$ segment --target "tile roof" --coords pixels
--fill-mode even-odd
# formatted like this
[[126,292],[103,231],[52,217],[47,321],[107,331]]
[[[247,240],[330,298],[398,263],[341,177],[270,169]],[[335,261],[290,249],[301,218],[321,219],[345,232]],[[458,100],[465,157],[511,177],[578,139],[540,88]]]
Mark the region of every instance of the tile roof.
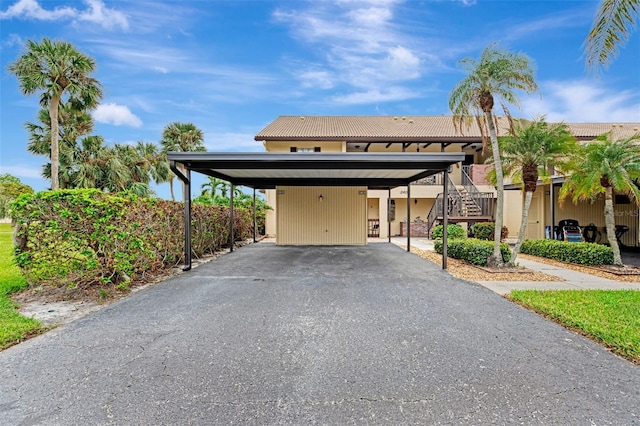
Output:
[[[258,133],[254,139],[258,141],[293,140],[366,140],[405,141],[448,140],[480,139],[480,133],[475,123],[470,127],[457,131],[450,116],[280,116]],[[617,134],[628,136],[640,132],[640,122],[634,123],[567,123],[574,135],[578,138],[593,138],[612,129]],[[507,127],[507,120],[503,117],[498,117],[499,127],[499,134],[504,134]]]

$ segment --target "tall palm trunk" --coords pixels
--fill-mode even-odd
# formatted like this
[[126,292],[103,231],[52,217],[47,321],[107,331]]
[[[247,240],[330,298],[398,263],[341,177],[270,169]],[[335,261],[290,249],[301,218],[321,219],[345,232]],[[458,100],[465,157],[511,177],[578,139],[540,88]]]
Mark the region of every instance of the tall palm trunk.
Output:
[[491,109],[485,110],[485,116],[488,126],[496,177],[497,197],[497,203],[495,217],[494,244],[494,248],[493,255],[487,261],[488,266],[501,267],[504,265],[500,248],[503,218],[504,196],[504,181],[501,163],[501,160],[496,130]]
[[521,246],[523,242],[526,231],[529,212],[532,199],[533,193],[532,191],[526,191],[524,205],[522,213],[522,218],[517,241],[512,251],[510,260],[508,261],[507,266],[511,267],[515,266],[515,262]]
[[613,203],[613,188],[610,186],[605,186],[605,207],[604,211],[607,236],[609,243],[613,253],[615,265],[623,265],[619,247],[615,233],[615,221]]
[[60,94],[55,94],[50,101],[50,111],[49,111],[51,123],[51,133],[50,137],[51,149],[51,189],[55,190],[59,189],[59,151],[58,136],[59,132],[58,113],[60,98]]

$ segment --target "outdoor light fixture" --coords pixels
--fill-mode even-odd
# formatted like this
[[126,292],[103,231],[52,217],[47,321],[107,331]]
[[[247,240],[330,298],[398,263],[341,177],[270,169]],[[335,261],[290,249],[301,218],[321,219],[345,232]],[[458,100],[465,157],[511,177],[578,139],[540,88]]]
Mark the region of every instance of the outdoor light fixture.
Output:
[[418,199],[414,199],[414,204],[417,204],[418,203]]
[[318,199],[320,201],[318,202],[323,202],[324,200],[323,195],[321,194]]

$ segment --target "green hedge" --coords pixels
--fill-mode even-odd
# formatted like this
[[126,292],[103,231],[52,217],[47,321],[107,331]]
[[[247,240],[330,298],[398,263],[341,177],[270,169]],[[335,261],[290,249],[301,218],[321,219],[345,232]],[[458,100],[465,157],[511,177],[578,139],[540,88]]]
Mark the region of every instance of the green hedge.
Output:
[[[482,240],[486,240],[493,241],[494,237],[495,227],[495,222],[480,222],[472,225],[471,230],[474,238]],[[508,228],[503,225],[501,235],[501,241],[508,237]]]
[[[448,241],[447,250],[448,257],[465,260],[475,265],[484,266],[487,264],[487,258],[493,254],[493,242],[484,240],[472,239],[462,239],[458,240],[452,240]],[[511,258],[511,253],[508,244],[502,242],[500,246],[504,262],[506,262]],[[442,240],[435,240],[434,247],[436,252],[442,254],[443,250],[443,245]]]
[[547,239],[543,240],[525,240],[520,249],[520,253],[528,254],[569,263],[573,263],[587,265],[600,265],[613,263],[613,254],[610,247],[598,244],[583,242],[575,243],[556,240]]
[[[109,194],[96,189],[42,191],[19,197],[12,206],[12,216],[18,228],[16,237],[15,260],[30,284],[66,285],[71,287],[99,284],[124,284],[147,273],[174,266],[184,261],[184,224],[182,203],[140,197],[130,194]],[[192,210],[192,248],[194,257],[215,252],[228,242],[228,208],[193,205]],[[234,220],[237,240],[249,238],[252,233],[252,216],[244,211],[235,210]]]
[[[467,239],[467,233],[465,229],[461,226],[456,224],[448,224],[447,229],[448,239]],[[443,225],[437,225],[434,229],[432,233],[432,239],[443,239],[443,229],[444,229]]]

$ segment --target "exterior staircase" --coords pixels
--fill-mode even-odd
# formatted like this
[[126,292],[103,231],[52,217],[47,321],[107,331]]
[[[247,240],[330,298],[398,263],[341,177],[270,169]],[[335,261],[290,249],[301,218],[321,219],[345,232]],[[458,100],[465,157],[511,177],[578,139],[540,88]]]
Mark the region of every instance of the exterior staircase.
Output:
[[460,195],[461,201],[461,210],[462,216],[468,217],[469,216],[482,216],[482,209],[471,195],[465,188],[464,186],[457,186],[457,189]]
[[[490,192],[480,192],[471,180],[467,174],[463,171],[462,185],[457,186],[448,178],[447,187],[448,197],[447,210],[448,222],[453,223],[463,222],[472,223],[490,221],[494,221],[494,194]],[[427,226],[429,237],[436,224],[443,222],[443,194],[439,193],[427,217]]]

